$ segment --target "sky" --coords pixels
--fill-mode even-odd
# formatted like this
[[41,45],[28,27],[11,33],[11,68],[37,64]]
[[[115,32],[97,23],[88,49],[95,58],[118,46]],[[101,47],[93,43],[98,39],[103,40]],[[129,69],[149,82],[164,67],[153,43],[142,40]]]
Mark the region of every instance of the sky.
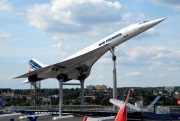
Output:
[[[135,37],[116,47],[115,52],[117,59],[117,87],[144,87],[179,86],[180,78],[180,26],[179,22],[180,18],[180,0],[114,0],[37,0],[30,0],[26,1],[22,0],[1,0],[0,3],[0,84],[0,88],[26,89],[30,88],[30,84],[21,84],[26,79],[11,79],[28,72],[28,61],[33,58],[34,58],[44,64],[49,65],[58,62],[107,36],[129,25],[143,21],[157,19],[167,17],[166,20],[142,34]],[[112,75],[113,65],[112,56],[110,52],[108,52],[96,62],[92,68],[90,76],[85,80],[85,86],[90,85],[107,85],[107,87],[113,87],[113,73]],[[58,81],[55,79],[48,79],[41,82],[41,88],[58,88]],[[71,83],[80,83],[76,80],[72,80]],[[71,86],[64,86],[64,88],[71,88]]]

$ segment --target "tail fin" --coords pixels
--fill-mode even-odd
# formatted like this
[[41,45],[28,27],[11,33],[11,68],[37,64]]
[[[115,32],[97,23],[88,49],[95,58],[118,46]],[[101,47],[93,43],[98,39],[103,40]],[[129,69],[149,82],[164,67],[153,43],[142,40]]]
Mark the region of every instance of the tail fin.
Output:
[[162,96],[157,96],[153,101],[147,108],[147,110],[151,110],[151,109],[154,105],[160,98]]
[[117,117],[116,115],[115,121],[127,121],[127,110],[126,109],[127,105],[125,105],[129,102],[128,101],[130,94],[130,90],[132,89],[129,89],[126,99],[126,100],[123,105],[118,112]]
[[88,115],[84,116],[83,121],[87,121],[87,116]]
[[122,106],[118,112],[117,117],[116,115],[115,121],[127,121],[127,116],[126,105],[126,101],[123,106],[123,108]]
[[41,68],[45,66],[46,65],[44,65],[35,59],[31,59],[29,62],[28,67],[28,72],[31,72]]
[[[28,64],[28,72],[31,72],[46,66],[47,65],[45,65],[41,63],[35,59],[31,59]],[[29,83],[29,81],[27,78],[26,80],[22,82],[22,84]]]

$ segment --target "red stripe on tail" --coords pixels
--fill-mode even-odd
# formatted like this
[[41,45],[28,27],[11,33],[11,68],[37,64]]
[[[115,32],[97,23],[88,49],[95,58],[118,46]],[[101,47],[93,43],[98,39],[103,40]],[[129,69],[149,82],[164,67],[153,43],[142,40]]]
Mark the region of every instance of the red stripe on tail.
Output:
[[126,106],[126,102],[121,109],[119,111],[116,117],[115,121],[127,121],[127,115]]
[[84,116],[83,121],[87,121],[87,116],[88,115]]

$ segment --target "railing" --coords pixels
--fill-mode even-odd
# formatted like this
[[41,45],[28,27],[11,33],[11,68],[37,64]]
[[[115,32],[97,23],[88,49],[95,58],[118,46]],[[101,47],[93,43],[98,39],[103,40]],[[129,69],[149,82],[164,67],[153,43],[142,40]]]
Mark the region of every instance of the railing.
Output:
[[172,106],[174,107],[170,107],[170,114],[173,114],[180,115],[180,107],[178,106]]
[[[79,111],[83,110],[94,111],[110,110],[112,110],[112,106],[108,106],[96,105],[63,105],[63,110]],[[32,110],[58,110],[59,108],[59,106],[52,106],[46,105],[48,106],[44,105],[46,106],[42,105],[44,106],[35,106],[37,107],[31,106],[15,106],[5,107],[4,110],[11,112],[17,111]]]
[[63,108],[63,110],[79,110],[77,111],[82,110],[95,111],[99,111],[103,109],[103,106],[99,105],[64,105]]
[[170,113],[170,109],[169,108],[165,108],[162,106],[157,106],[156,109],[156,114],[169,114]]

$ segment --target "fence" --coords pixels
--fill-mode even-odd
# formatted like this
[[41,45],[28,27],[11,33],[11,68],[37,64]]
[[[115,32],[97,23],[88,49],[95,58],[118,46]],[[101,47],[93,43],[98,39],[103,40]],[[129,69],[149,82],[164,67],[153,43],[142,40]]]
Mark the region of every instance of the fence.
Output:
[[[110,109],[112,109],[112,107],[104,107],[101,105],[63,105],[63,110],[72,110],[70,111],[75,110],[79,111],[82,110],[97,111],[105,110]],[[31,106],[14,106],[6,107],[3,109],[9,112],[19,111],[30,110],[58,110],[59,108],[59,106],[48,106],[44,105],[46,106],[35,106],[37,107]]]

